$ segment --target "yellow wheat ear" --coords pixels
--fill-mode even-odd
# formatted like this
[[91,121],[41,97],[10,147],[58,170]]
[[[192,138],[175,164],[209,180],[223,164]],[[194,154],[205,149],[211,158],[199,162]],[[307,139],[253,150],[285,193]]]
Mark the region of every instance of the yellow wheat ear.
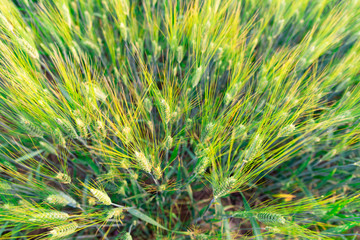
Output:
[[137,151],[135,151],[135,156],[140,168],[146,172],[150,173],[152,169],[152,166],[149,160],[144,154],[144,153]]
[[121,221],[124,217],[123,208],[115,208],[111,209],[111,210],[107,212],[106,220],[112,219],[112,218],[121,223],[122,224],[124,223]]
[[285,224],[286,221],[284,217],[281,215],[277,213],[265,212],[260,212],[255,214],[256,219],[261,222],[268,225],[281,225]]
[[73,198],[66,194],[62,192],[61,192],[54,194],[50,194],[46,199],[45,201],[50,204],[52,205],[65,206],[67,205],[72,207],[74,208],[79,207],[79,204]]
[[54,240],[56,239],[60,239],[69,235],[73,233],[77,230],[78,226],[79,225],[75,222],[71,222],[71,223],[65,225],[59,226],[54,228],[49,232],[51,235],[50,239]]
[[60,221],[58,220],[63,221],[67,220],[70,216],[66,213],[52,210],[53,211],[45,211],[47,212],[32,215],[32,218],[29,219],[29,221],[34,222],[50,222],[55,220]]
[[90,191],[98,201],[105,205],[111,205],[112,203],[110,197],[104,192],[94,188],[91,188],[89,189]]

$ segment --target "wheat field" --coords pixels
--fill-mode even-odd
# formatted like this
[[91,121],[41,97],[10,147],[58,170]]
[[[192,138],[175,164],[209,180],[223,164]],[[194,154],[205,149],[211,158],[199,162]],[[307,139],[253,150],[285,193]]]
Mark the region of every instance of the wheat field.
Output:
[[0,239],[157,239],[217,239],[221,240],[244,239],[360,239],[360,217],[360,1],[355,0],[8,0],[0,1]]

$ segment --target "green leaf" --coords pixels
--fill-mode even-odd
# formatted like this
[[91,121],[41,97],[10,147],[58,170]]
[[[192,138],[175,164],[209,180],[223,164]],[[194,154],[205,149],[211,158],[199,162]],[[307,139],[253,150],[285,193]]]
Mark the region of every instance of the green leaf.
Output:
[[15,162],[19,162],[24,161],[28,159],[30,159],[42,153],[44,151],[42,150],[38,150],[33,152],[32,152],[25,155],[19,158],[14,160]]
[[168,231],[170,230],[166,228],[153,219],[136,209],[132,208],[131,208],[127,210],[129,213],[138,218],[153,225]]
[[170,163],[173,162],[178,155],[178,152],[180,145],[181,142],[179,141],[172,153],[170,157]]
[[257,240],[263,240],[262,236],[261,235],[260,227],[257,222],[255,218],[251,212],[252,208],[251,210],[250,206],[247,201],[244,195],[240,192],[241,195],[243,199],[244,205],[246,211],[249,211],[250,215],[250,220],[253,230],[254,235]]

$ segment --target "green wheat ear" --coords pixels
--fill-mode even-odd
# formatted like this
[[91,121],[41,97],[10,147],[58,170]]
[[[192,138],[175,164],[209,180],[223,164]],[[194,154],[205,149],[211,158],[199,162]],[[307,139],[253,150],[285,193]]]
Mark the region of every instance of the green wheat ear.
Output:
[[232,213],[234,214],[231,215],[236,218],[249,218],[252,216],[254,216],[258,221],[263,223],[267,225],[276,226],[280,226],[285,224],[286,223],[286,219],[280,214],[267,211],[251,212],[253,211],[240,211]]
[[20,122],[25,129],[27,130],[28,134],[33,135],[31,136],[42,137],[44,134],[44,132],[37,126],[29,120],[24,117],[21,116],[20,118]]
[[284,225],[286,222],[285,218],[281,215],[276,213],[268,212],[259,212],[255,214],[256,219],[261,222],[268,225]]
[[231,177],[227,178],[215,186],[214,189],[213,195],[215,199],[216,199],[225,195],[231,191],[236,183],[236,179],[234,177]]

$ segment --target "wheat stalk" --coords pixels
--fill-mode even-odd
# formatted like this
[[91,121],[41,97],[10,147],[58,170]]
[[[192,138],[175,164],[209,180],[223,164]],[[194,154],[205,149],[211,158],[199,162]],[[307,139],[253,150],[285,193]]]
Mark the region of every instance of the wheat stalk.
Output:
[[161,108],[165,118],[164,119],[166,124],[169,123],[169,122],[171,118],[171,110],[169,105],[165,99],[161,99],[160,104]]

